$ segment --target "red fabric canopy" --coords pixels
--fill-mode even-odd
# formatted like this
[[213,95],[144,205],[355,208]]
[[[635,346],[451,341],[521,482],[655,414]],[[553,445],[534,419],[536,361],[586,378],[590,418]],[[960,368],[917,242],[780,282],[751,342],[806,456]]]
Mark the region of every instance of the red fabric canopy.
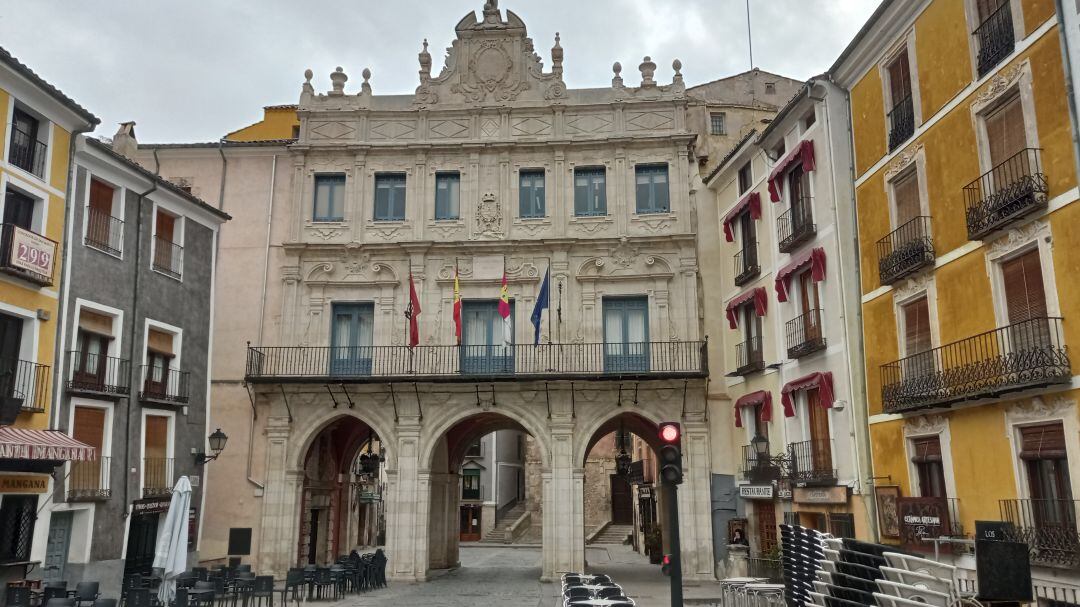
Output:
[[754,192],[744,196],[728,214],[723,218],[723,228],[725,236],[727,242],[734,242],[734,235],[731,224],[740,215],[749,207],[750,218],[758,221],[761,217],[761,202],[759,193]]
[[94,459],[95,448],[58,431],[29,429],[9,427],[0,427],[0,459],[20,459],[42,461],[86,461]]
[[771,422],[772,416],[772,397],[769,391],[761,390],[749,393],[741,397],[736,401],[734,406],[735,422],[736,427],[742,427],[742,423],[741,408],[749,406],[761,406],[759,414],[759,419],[764,422]]
[[825,408],[832,408],[834,399],[832,372],[815,372],[787,383],[782,389],[782,401],[785,417],[793,417],[795,413],[791,393],[795,391],[817,388],[819,392],[819,405]]
[[815,171],[816,165],[813,140],[804,140],[794,149],[782,158],[775,166],[768,179],[768,188],[772,202],[780,201],[783,188],[783,175],[790,168],[800,163],[805,172]]
[[728,303],[726,309],[726,314],[729,321],[729,326],[733,330],[738,329],[738,308],[753,299],[756,314],[760,317],[765,316],[767,309],[767,291],[763,288],[759,287],[748,291],[740,295]]
[[775,288],[779,302],[787,302],[791,278],[794,273],[808,263],[811,265],[811,277],[815,283],[825,280],[826,274],[826,256],[824,248],[818,247],[811,250],[806,251],[795,257],[786,265],[778,271],[775,280]]

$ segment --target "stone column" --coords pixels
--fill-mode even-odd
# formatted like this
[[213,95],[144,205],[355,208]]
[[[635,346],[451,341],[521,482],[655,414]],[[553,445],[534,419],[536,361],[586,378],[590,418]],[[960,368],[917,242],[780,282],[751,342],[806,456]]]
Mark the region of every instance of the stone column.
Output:
[[449,497],[446,493],[445,473],[422,472],[420,473],[421,483],[427,482],[430,488],[430,499],[429,546],[429,559],[425,566],[430,569],[444,569],[449,567],[447,560],[447,551],[446,520],[445,513]]
[[386,508],[387,518],[387,555],[389,559],[388,575],[392,580],[405,581],[423,580],[427,564],[428,520],[430,497],[427,478],[422,485],[419,477],[418,450],[420,428],[415,418],[411,419],[402,418],[399,426],[397,444],[397,470],[387,470],[388,483]]
[[277,576],[285,574],[294,557],[296,536],[291,536],[294,521],[298,516],[299,489],[303,471],[287,471],[288,461],[290,428],[288,418],[273,417],[268,420],[267,434],[267,454],[266,483],[263,500],[257,563],[259,569]]
[[682,443],[684,482],[679,488],[680,537],[684,579],[701,580],[713,579],[715,575],[715,565],[713,561],[711,507],[709,446],[707,424],[699,419],[701,414],[688,412],[683,425],[684,429]]
[[562,572],[581,571],[584,566],[583,470],[574,466],[572,450],[572,426],[568,423],[553,423],[551,439],[552,449],[549,468],[542,473],[544,491],[542,511],[544,542],[544,569],[541,579],[554,581]]

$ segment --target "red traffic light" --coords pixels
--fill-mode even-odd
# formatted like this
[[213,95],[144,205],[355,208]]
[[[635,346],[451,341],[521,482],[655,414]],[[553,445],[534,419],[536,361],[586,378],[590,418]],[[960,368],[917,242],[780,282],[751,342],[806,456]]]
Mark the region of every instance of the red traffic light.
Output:
[[661,424],[660,423],[659,434],[661,440],[667,443],[675,443],[679,441],[681,432],[680,429],[679,424],[672,422],[666,422]]
[[670,555],[669,554],[665,554],[664,556],[663,554],[663,560],[662,564],[665,565],[670,565],[671,561]]

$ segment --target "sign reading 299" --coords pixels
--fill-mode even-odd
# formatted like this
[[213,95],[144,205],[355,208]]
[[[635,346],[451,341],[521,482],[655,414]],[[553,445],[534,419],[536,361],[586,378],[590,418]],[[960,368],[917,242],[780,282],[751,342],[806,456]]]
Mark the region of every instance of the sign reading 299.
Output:
[[14,226],[11,245],[14,253],[11,265],[28,271],[47,276],[51,276],[54,262],[56,243],[42,236]]

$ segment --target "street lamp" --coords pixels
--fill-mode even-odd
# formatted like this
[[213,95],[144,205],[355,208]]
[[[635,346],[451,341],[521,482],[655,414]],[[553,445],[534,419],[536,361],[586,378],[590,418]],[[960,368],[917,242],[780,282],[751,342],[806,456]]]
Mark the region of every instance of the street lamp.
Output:
[[755,466],[764,466],[769,459],[769,446],[768,439],[760,435],[756,435],[751,441],[752,448],[755,455]]
[[203,452],[199,452],[195,454],[195,465],[200,466],[210,461],[217,459],[225,447],[229,437],[219,428],[208,437],[209,447],[213,454],[209,455]]

